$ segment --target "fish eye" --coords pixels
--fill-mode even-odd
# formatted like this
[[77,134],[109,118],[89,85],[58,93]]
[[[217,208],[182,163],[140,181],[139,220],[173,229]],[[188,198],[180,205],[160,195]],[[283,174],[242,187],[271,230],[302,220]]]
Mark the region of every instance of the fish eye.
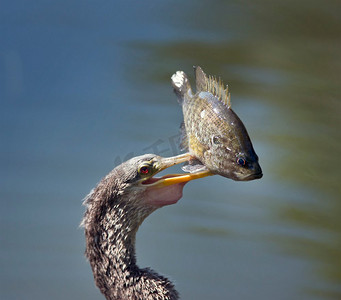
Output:
[[139,167],[138,172],[142,175],[147,175],[151,173],[152,171],[152,167],[149,165],[143,165]]
[[245,166],[246,164],[246,160],[243,158],[239,157],[238,159],[237,157],[237,163],[242,166]]

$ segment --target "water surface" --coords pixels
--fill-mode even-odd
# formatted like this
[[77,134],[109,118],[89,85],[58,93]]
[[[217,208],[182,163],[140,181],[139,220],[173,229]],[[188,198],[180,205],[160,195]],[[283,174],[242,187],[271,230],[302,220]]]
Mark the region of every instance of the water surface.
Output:
[[207,73],[221,76],[230,87],[233,108],[246,125],[265,174],[261,180],[243,183],[216,176],[190,183],[186,186],[183,198],[177,205],[163,208],[150,216],[140,228],[137,239],[138,265],[149,266],[173,279],[183,299],[341,299],[341,216],[340,163],[338,158],[341,148],[340,120],[341,32],[338,1],[259,1],[162,1],[126,1],[104,2],[80,1],[37,2],[15,1],[5,3],[0,13],[1,182],[0,239],[0,299],[103,299],[93,282],[91,270],[84,256],[84,237],[79,225],[84,210],[80,201],[100,179],[118,163],[133,155],[152,152],[165,156],[176,154],[179,150],[175,143],[182,114],[170,85],[170,76],[180,68],[192,76],[192,65],[201,65]]

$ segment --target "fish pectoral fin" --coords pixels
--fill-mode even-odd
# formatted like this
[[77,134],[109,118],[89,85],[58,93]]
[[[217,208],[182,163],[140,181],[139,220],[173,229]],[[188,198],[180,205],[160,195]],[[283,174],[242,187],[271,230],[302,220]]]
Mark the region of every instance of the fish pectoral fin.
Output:
[[195,75],[196,83],[196,93],[203,91],[206,91],[207,83],[208,78],[207,77],[205,73],[203,71],[200,66],[194,66]]
[[180,139],[180,150],[183,151],[188,151],[188,138],[184,122],[182,122],[180,126],[180,134],[181,132]]
[[206,166],[201,163],[198,159],[193,158],[184,164],[181,168],[184,172],[195,173],[206,170],[208,170]]

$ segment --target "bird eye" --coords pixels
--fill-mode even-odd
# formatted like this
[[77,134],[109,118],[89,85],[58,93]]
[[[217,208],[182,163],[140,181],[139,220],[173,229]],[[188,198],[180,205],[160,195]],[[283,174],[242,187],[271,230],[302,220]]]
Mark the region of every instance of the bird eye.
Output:
[[243,158],[237,158],[237,163],[242,166],[245,166],[246,162],[247,161]]
[[150,168],[152,167],[148,166],[141,166],[139,169],[139,173],[145,175],[149,174],[150,172]]

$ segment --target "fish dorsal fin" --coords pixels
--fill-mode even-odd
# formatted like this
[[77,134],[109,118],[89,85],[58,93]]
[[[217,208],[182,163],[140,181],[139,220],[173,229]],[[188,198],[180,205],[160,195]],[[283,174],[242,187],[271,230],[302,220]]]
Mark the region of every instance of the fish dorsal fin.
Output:
[[196,92],[206,91],[207,81],[208,79],[206,75],[203,71],[200,66],[194,66],[195,73],[196,85]]
[[218,81],[215,76],[208,76],[207,80],[206,81],[206,86],[204,90],[207,91],[211,93],[215,96],[229,108],[231,108],[231,105],[230,94],[228,90],[228,86],[227,84],[225,89],[224,86],[223,82],[220,77],[219,77]]

